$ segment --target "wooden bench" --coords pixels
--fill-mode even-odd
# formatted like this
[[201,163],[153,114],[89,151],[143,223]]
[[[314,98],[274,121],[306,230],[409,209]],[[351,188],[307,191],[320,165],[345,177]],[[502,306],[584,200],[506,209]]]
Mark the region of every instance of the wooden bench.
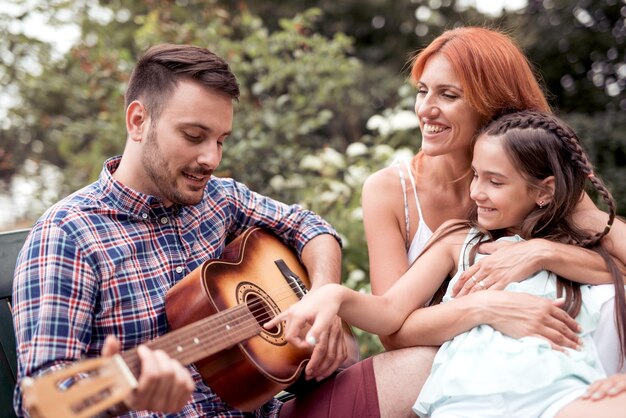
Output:
[[17,369],[16,346],[11,310],[12,283],[17,256],[29,231],[28,229],[0,233],[0,406],[0,418],[15,418],[16,416],[12,407],[13,392],[16,382]]

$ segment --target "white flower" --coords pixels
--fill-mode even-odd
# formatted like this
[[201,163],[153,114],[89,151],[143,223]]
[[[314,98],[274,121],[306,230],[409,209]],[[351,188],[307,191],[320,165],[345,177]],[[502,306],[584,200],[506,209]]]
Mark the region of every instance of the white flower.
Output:
[[350,196],[351,192],[350,188],[345,184],[342,182],[336,181],[332,181],[330,184],[330,188],[332,192],[336,194],[338,198],[339,197],[347,198]]
[[348,276],[348,280],[352,282],[359,282],[363,281],[366,277],[365,273],[363,270],[359,269],[354,269],[356,270],[351,271]]
[[345,159],[343,155],[334,149],[330,147],[326,147],[323,151],[322,156],[323,161],[328,164],[332,165],[334,167],[339,168],[343,168],[345,165]]
[[321,171],[323,167],[324,163],[321,158],[311,155],[307,155],[302,159],[300,163],[300,167],[302,170]]
[[404,161],[410,161],[413,157],[415,155],[414,151],[408,148],[401,148],[397,150],[396,150],[393,155],[394,159],[396,159]]
[[363,220],[363,212],[362,207],[358,207],[354,209],[353,209],[349,215],[349,216],[352,220],[361,221]]
[[385,112],[385,115],[375,115],[370,118],[367,123],[367,128],[371,130],[377,130],[381,136],[385,136],[395,131],[413,129],[419,126],[418,120],[414,112],[409,110],[400,110],[393,112]]
[[274,190],[279,191],[283,189],[286,185],[286,182],[283,176],[280,175],[276,175],[272,177],[270,181],[270,185]]
[[390,123],[392,131],[406,130],[413,129],[419,127],[418,119],[414,112],[406,110],[393,114],[391,114],[388,119]]
[[369,176],[370,172],[368,168],[360,166],[356,166],[352,165],[352,166],[348,167],[347,172],[345,176],[345,182],[352,187],[361,187],[368,176]]
[[337,193],[333,191],[325,191],[319,195],[317,199],[319,202],[326,203],[334,203],[339,198],[338,193]]
[[369,152],[367,146],[360,142],[354,142],[349,145],[346,150],[346,155],[353,158],[365,155]]
[[374,115],[367,121],[366,126],[369,129],[373,131],[378,131],[382,135],[386,135],[390,132],[391,128],[389,123],[386,118],[380,115]]
[[374,158],[378,160],[382,160],[386,161],[392,157],[394,153],[394,148],[386,144],[375,145],[373,152]]

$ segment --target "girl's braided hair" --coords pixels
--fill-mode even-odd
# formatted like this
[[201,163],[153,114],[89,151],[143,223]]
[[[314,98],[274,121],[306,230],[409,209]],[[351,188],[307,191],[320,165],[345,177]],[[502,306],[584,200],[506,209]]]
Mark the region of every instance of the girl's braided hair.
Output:
[[[594,247],[609,232],[616,215],[616,202],[600,178],[595,175],[594,169],[573,130],[557,117],[551,114],[528,110],[508,114],[494,120],[485,127],[481,133],[492,136],[502,136],[502,144],[508,157],[528,179],[532,183],[536,183],[550,176],[555,176],[555,189],[553,198],[544,208],[537,208],[524,223],[522,230],[523,238],[543,237],[584,247]],[[602,231],[590,234],[575,227],[572,222],[572,213],[583,195],[586,179],[591,182],[608,207],[609,217],[607,224]]]
[[[527,179],[532,187],[540,187],[539,182],[550,176],[554,176],[554,191],[551,199],[545,206],[537,207],[526,217],[521,226],[521,236],[526,239],[535,238],[542,238],[591,249],[601,254],[605,260],[612,275],[615,288],[616,318],[621,345],[622,361],[626,352],[626,303],[622,273],[608,253],[600,244],[601,239],[608,234],[616,216],[616,202],[602,180],[595,174],[594,169],[577,136],[571,128],[556,116],[544,112],[527,110],[503,115],[486,125],[478,136],[486,135],[498,137],[508,158]],[[573,220],[574,211],[584,194],[586,180],[589,180],[608,207],[608,221],[602,231],[586,231],[576,225]],[[558,276],[557,289],[559,297],[565,289],[566,302],[564,308],[574,318],[580,310],[581,302],[580,285],[577,283]],[[495,238],[504,231],[492,231]],[[475,211],[469,218],[475,222],[476,218]]]

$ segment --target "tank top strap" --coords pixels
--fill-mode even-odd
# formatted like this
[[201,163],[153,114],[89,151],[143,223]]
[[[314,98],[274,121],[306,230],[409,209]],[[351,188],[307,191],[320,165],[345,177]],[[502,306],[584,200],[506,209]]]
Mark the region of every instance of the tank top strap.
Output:
[[[401,185],[401,189],[403,194],[404,209],[405,221],[405,250],[409,251],[408,250],[410,245],[410,224],[408,206],[408,202],[406,188],[406,183],[404,175],[404,171],[402,165],[400,161],[396,159],[391,165],[397,168],[400,181]],[[409,176],[412,182],[413,182],[412,176]]]
[[413,175],[412,175],[410,166],[408,161],[405,160],[404,163],[406,169],[412,186],[413,195],[415,200],[419,216],[420,222],[421,223],[425,223],[423,220],[423,215],[421,207],[419,201],[416,188],[416,183]]

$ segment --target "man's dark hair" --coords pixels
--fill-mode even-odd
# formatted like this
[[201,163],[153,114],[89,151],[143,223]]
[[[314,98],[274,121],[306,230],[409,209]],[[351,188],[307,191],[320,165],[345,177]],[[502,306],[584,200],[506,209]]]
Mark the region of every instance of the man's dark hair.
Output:
[[228,64],[222,58],[205,48],[189,45],[162,44],[151,47],[140,58],[131,75],[125,97],[125,108],[134,100],[142,100],[154,122],[161,114],[163,105],[174,91],[178,82],[182,80],[192,80],[209,89],[224,93],[234,100],[238,100],[240,93],[238,83]]

